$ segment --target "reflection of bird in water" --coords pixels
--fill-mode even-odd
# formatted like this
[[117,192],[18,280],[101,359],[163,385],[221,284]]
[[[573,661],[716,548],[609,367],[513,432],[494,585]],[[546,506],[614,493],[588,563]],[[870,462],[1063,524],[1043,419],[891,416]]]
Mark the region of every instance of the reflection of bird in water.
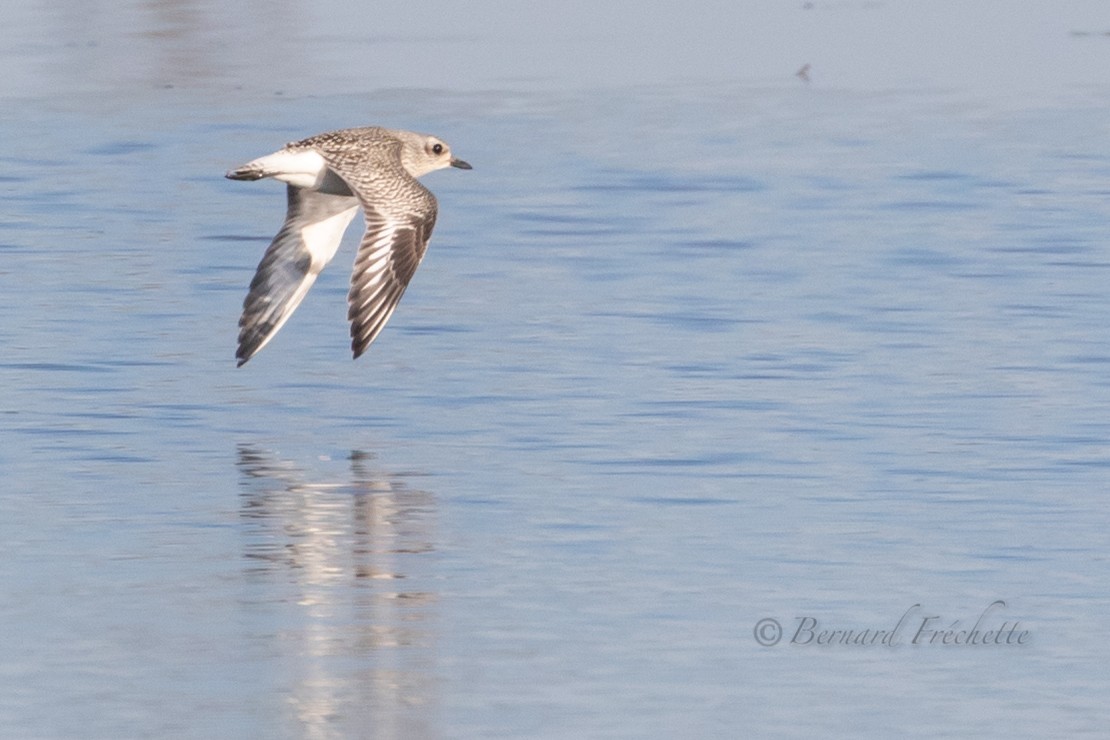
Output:
[[[373,470],[369,464],[375,457],[370,453],[354,450],[349,457],[350,476],[347,480],[313,480],[297,466],[251,446],[241,445],[238,450],[238,466],[244,477],[241,515],[268,530],[277,524],[285,538],[285,555],[292,546],[302,551],[320,526],[327,524],[328,536],[323,542],[330,547],[337,544],[336,536],[342,534],[361,555],[377,555],[376,564],[364,563],[351,575],[355,577],[404,578],[403,574],[384,574],[379,567],[394,555],[422,553],[433,550],[428,531],[435,500],[427,492],[409,488],[407,482],[414,474],[389,474]],[[252,556],[266,558],[266,553],[253,551]],[[289,563],[300,568],[308,566],[305,562]]]
[[435,499],[431,494],[408,486],[411,475],[390,474],[375,468],[372,453],[352,451],[344,474],[311,472],[252,445],[239,445],[237,465],[242,489],[240,509],[244,540],[243,571],[248,589],[247,608],[257,607],[261,620],[254,635],[282,665],[282,674],[291,676],[285,690],[300,722],[315,733],[361,736],[368,721],[376,727],[375,737],[408,737],[429,735],[427,708],[433,693],[435,574],[433,568]]

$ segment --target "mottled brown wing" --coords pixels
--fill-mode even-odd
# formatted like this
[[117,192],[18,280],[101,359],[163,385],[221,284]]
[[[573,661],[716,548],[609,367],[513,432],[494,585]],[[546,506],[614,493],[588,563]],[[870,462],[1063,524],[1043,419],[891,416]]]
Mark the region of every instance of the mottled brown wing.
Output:
[[426,252],[436,216],[433,197],[431,209],[416,213],[388,215],[365,204],[367,230],[360,245],[354,265],[348,298],[353,357],[358,358],[380,333],[391,316]]
[[349,187],[365,210],[366,229],[355,260],[348,297],[353,356],[358,358],[379,334],[392,314],[424,255],[436,220],[437,205],[433,194],[407,172],[401,162],[401,141],[373,138],[351,147],[343,140],[322,139],[313,143],[328,165]]

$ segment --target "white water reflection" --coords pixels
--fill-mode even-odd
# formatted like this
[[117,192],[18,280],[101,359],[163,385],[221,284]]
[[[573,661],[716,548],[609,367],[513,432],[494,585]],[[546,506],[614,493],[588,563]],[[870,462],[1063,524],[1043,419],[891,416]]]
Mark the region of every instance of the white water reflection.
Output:
[[[245,619],[257,629],[251,639],[273,643],[266,651],[282,656],[282,687],[295,718],[307,737],[362,736],[372,727],[374,737],[427,737],[435,712],[436,593],[426,588],[434,568],[436,501],[430,493],[410,486],[407,478],[375,469],[373,455],[358,450],[350,453],[348,478],[314,477],[303,468],[250,444],[238,447],[244,541]],[[256,621],[257,612],[268,614],[268,619]],[[274,619],[273,630],[261,626]]]

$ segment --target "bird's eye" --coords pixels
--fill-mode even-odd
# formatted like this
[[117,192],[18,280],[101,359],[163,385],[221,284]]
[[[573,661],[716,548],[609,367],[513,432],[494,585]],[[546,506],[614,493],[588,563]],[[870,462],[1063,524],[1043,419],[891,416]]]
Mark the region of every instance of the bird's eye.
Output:
[[443,153],[444,149],[443,145],[440,143],[435,143],[431,149],[434,154],[439,155]]

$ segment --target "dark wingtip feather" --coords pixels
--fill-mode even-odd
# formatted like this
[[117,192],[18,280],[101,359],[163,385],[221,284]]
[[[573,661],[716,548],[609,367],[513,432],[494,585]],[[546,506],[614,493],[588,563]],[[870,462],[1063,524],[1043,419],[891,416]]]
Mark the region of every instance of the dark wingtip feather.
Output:
[[245,326],[246,315],[245,313],[241,323],[241,328],[238,347],[236,353],[237,367],[240,367],[252,358],[260,349],[269,335],[272,331],[272,323],[257,324],[249,328]]
[[256,352],[249,350],[242,338],[241,337],[236,353],[237,367],[242,367]]

